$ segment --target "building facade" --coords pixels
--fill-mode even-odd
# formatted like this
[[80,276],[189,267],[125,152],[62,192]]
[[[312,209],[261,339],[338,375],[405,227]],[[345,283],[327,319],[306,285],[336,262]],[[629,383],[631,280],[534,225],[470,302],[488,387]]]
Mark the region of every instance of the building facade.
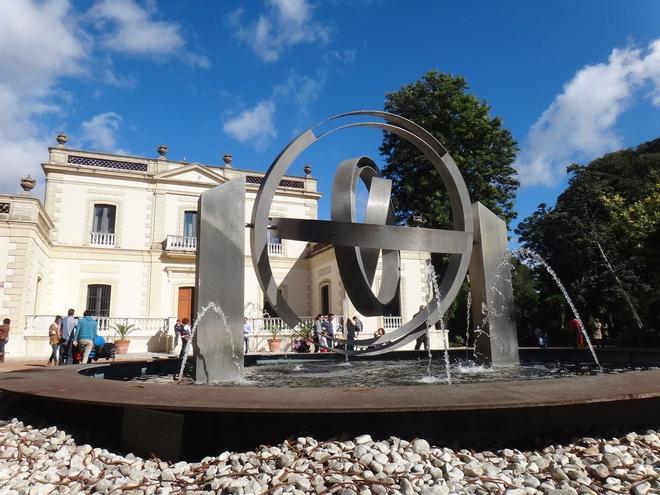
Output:
[[[0,196],[0,317],[12,318],[12,328],[6,356],[48,355],[47,328],[54,316],[74,307],[78,315],[88,308],[98,318],[102,334],[112,339],[114,322],[126,322],[133,325],[131,352],[168,351],[174,346],[172,329],[175,319],[195,318],[195,271],[197,201],[202,192],[243,174],[246,180],[246,224],[264,173],[234,168],[229,154],[221,167],[169,160],[163,147],[159,148],[160,158],[125,156],[70,149],[62,145],[49,148],[49,160],[42,165],[46,181],[44,202],[28,194]],[[310,246],[306,242],[282,240],[272,233],[268,248],[274,274],[284,295],[298,315],[307,316],[322,313],[357,315],[346,299],[331,246]],[[366,331],[372,332],[378,327],[392,328],[411,318],[428,296],[424,257],[417,253],[401,253],[401,297],[391,316],[364,319]],[[317,219],[319,195],[316,178],[307,175],[284,177],[271,208],[272,216]],[[245,280],[246,316],[254,320],[255,333],[250,350],[266,349],[262,318],[270,309],[257,282],[252,266],[246,227]],[[375,291],[381,277],[377,271]]]

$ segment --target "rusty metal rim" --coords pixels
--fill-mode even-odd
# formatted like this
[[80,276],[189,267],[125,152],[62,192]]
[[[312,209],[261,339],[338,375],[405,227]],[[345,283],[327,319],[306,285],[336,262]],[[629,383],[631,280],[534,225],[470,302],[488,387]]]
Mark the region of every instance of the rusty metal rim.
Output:
[[[660,399],[660,369],[625,373],[540,380],[462,384],[457,386],[437,385],[402,386],[363,388],[297,388],[194,386],[115,381],[90,378],[79,373],[90,366],[73,366],[60,369],[49,369],[9,372],[0,378],[0,391],[22,396],[109,407],[129,407],[176,411],[228,413],[236,412],[265,413],[388,413],[438,411],[495,410],[560,406],[651,399]],[[100,374],[106,365],[94,365]]]

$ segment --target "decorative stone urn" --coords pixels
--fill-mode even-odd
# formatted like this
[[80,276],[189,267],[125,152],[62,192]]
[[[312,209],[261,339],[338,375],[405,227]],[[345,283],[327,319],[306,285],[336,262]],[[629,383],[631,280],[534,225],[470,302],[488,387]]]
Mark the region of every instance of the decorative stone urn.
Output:
[[60,146],[64,146],[67,143],[68,139],[67,135],[64,133],[59,133],[56,138],[56,140]]
[[20,183],[21,187],[25,192],[29,192],[30,191],[34,188],[36,184],[36,180],[29,175],[26,175],[28,176],[22,178]]
[[312,168],[311,165],[307,164],[306,164],[303,169],[306,176],[310,176],[312,172]]
[[160,156],[160,157],[165,158],[167,154],[168,150],[168,146],[166,145],[162,145],[162,144],[158,146],[157,151]]

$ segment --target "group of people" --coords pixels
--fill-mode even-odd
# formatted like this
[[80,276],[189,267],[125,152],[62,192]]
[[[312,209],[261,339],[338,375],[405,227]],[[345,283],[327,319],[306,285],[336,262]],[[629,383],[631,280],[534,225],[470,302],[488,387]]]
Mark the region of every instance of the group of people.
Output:
[[[315,317],[312,329],[312,340],[314,344],[314,352],[328,352],[329,349],[336,346],[335,335],[340,333],[348,341],[347,348],[352,350],[353,346],[352,342],[355,341],[363,330],[363,323],[356,315],[351,318],[341,318],[331,313],[327,315],[319,314]],[[311,350],[307,349],[299,352],[308,352]]]
[[93,318],[90,310],[85,311],[82,318],[76,317],[74,309],[69,309],[66,318],[58,315],[48,328],[49,341],[52,351],[46,366],[55,366],[80,362],[87,363],[91,353],[95,346],[103,346],[106,342],[98,333],[98,322]]
[[[610,337],[610,329],[608,323],[602,323],[599,318],[594,318],[589,325],[589,333],[594,347],[603,347],[605,343]],[[580,327],[580,323],[577,319],[573,319],[569,324],[569,328],[576,333],[575,347],[582,348],[586,346],[586,339]]]
[[[610,329],[608,323],[602,323],[598,318],[594,318],[585,329],[589,334],[591,340],[594,347],[603,347],[605,343],[610,337]],[[574,335],[574,348],[582,348],[586,347],[586,339],[579,320],[575,318],[569,321],[568,328]],[[533,332],[537,343],[541,349],[547,349],[549,341],[548,332],[540,327],[536,327]]]

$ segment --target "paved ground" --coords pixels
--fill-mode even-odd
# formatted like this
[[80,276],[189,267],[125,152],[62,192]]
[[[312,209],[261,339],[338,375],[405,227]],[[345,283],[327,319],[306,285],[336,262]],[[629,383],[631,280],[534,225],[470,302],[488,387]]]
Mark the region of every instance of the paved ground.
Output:
[[[0,363],[0,373],[4,372],[40,368],[46,368],[47,358],[39,357],[30,357],[14,358],[8,357],[4,363]],[[173,354],[161,353],[131,353],[123,355],[118,355],[116,361],[127,361],[151,359],[156,357],[163,358],[174,356]],[[103,363],[106,361],[102,360],[98,363]]]

